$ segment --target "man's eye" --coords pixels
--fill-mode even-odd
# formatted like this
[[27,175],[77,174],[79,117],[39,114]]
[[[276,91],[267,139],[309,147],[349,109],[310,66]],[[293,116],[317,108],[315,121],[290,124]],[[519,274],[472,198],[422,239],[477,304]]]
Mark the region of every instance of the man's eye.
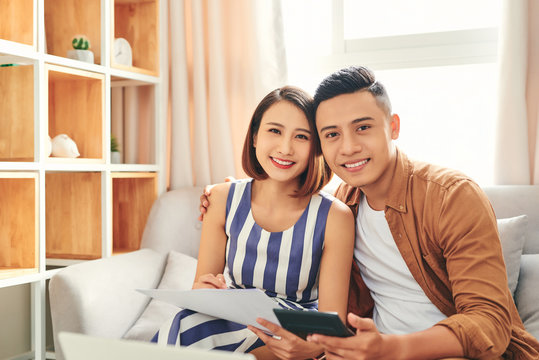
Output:
[[364,131],[370,128],[370,126],[366,125],[361,125],[363,126],[359,126],[357,129],[357,131]]

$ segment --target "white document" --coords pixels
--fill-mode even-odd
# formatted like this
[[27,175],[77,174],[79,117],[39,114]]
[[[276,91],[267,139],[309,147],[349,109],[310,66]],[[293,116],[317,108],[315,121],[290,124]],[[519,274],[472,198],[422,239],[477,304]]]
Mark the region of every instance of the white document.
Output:
[[181,308],[188,309],[245,325],[251,325],[271,333],[268,329],[256,322],[256,318],[263,318],[275,324],[280,324],[274,313],[272,308],[279,308],[278,304],[259,289],[206,289],[184,290],[152,289],[139,289],[139,291],[151,297],[177,306]]

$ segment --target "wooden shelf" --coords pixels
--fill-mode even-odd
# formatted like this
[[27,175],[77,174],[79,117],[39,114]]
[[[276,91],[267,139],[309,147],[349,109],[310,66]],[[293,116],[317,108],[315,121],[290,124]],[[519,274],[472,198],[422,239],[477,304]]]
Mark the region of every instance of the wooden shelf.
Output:
[[102,242],[101,237],[101,172],[47,172],[45,180],[46,204],[46,258],[73,259],[96,259],[101,257]]
[[[47,64],[46,66],[48,78],[48,132],[52,139],[58,134],[67,134],[76,144],[81,155],[78,159],[98,159],[104,163],[105,146],[104,135],[104,122],[105,118],[104,109],[104,75],[91,72]],[[48,161],[56,161],[54,157],[50,157]]]
[[130,1],[124,0],[114,0],[113,8],[111,9],[113,18],[111,46],[113,46],[115,38],[124,38],[129,42],[132,51],[133,67],[127,67],[115,63],[114,58],[114,52],[111,48],[111,63],[113,67],[125,70],[138,72],[150,75],[158,76],[159,72],[159,17],[159,0],[149,0],[145,1],[135,0]]
[[128,172],[120,172],[116,173],[111,173],[112,189],[113,231],[113,254],[123,253],[139,249],[143,232],[151,207],[157,196],[157,173]]
[[[47,270],[50,266],[63,267],[139,249],[143,231],[151,207],[159,191],[164,191],[164,182],[158,181],[164,166],[156,160],[164,156],[164,127],[165,103],[159,98],[165,93],[160,75],[160,51],[165,50],[159,41],[166,26],[160,26],[159,21],[166,21],[167,2],[158,0],[0,0],[0,66],[0,100],[0,304],[4,310],[0,315],[0,359],[8,358],[45,360],[53,357],[51,319],[42,310],[48,300],[42,297],[49,278],[58,270]],[[118,109],[111,102],[111,92],[117,88],[128,93],[129,106],[120,108],[130,116],[121,119],[121,129],[131,150],[123,152],[127,159],[119,164],[111,164],[110,137],[119,126],[111,121],[111,113]],[[48,156],[48,139],[64,133],[76,143],[80,156],[75,158]],[[72,49],[72,38],[78,35],[89,37],[94,58],[94,64],[68,59],[67,52]],[[114,38],[126,38],[132,49],[133,66],[122,66],[109,59]]]
[[73,49],[71,44],[73,37],[80,35],[84,35],[89,39],[91,46],[90,50],[94,53],[94,64],[101,64],[101,0],[45,0],[45,26],[47,53],[58,56],[67,57],[67,51]]
[[21,66],[16,66],[0,67],[0,111],[0,161],[26,161],[30,162],[34,161],[34,66],[30,65],[25,65]]
[[33,7],[33,0],[0,0],[0,14],[2,14],[2,18],[0,22],[0,39],[17,42],[28,45],[34,46]]
[[38,177],[36,173],[22,172],[0,172],[0,279],[38,272],[38,246],[39,242],[38,227]]

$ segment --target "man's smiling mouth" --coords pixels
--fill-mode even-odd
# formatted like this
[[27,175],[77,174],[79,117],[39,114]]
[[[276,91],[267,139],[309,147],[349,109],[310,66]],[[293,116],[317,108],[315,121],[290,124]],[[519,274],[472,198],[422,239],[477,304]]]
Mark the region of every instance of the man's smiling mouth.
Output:
[[362,160],[352,163],[346,163],[341,166],[344,166],[345,168],[352,169],[361,166],[362,166],[368,163],[369,160],[370,162],[370,158]]

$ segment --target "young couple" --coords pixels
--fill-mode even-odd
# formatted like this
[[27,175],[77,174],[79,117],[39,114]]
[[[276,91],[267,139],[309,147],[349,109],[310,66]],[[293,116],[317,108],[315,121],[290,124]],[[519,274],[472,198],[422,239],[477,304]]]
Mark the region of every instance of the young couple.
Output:
[[[262,289],[284,308],[315,309],[317,301],[319,311],[335,311],[355,329],[356,335],[347,339],[312,334],[305,341],[262,318],[258,321],[277,336],[271,337],[259,330],[184,310],[160,329],[159,342],[254,353],[259,358],[305,359],[322,355],[329,359],[429,359],[452,358],[507,359],[539,359],[539,342],[524,330],[509,290],[494,213],[485,195],[473,181],[461,173],[408,159],[392,142],[399,137],[400,118],[392,112],[387,92],[365,67],[351,67],[332,74],[319,85],[313,101],[302,90],[288,87],[278,89],[268,95],[255,110],[244,145],[243,167],[251,179],[216,185],[212,190],[210,207],[206,196],[202,196],[204,219],[198,268],[193,288],[226,288],[223,272],[229,274],[232,287],[256,287]],[[337,200],[319,191],[329,180],[333,170],[344,182],[336,192]]]

